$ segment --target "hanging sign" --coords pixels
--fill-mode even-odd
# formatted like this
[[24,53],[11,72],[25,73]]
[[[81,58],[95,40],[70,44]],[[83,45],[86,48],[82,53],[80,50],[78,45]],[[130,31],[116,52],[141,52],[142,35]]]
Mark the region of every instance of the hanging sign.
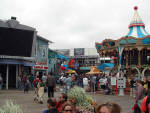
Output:
[[111,85],[116,85],[116,77],[111,77]]

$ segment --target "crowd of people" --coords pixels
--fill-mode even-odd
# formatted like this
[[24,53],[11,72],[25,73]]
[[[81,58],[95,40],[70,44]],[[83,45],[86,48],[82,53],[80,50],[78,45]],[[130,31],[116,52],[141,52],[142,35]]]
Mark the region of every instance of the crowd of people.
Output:
[[[34,101],[36,101],[41,104],[43,104],[43,98],[44,92],[48,92],[48,101],[47,99],[48,110],[45,110],[44,113],[50,113],[54,112],[59,113],[72,112],[79,112],[76,106],[73,106],[72,103],[67,100],[67,94],[70,88],[71,89],[75,85],[84,88],[85,91],[90,91],[95,92],[100,88],[104,90],[105,94],[109,94],[111,90],[110,86],[111,82],[109,76],[101,75],[94,76],[80,75],[81,76],[74,74],[62,74],[60,78],[59,77],[60,86],[59,84],[60,88],[59,90],[63,92],[58,99],[54,98],[54,93],[56,89],[56,81],[52,73],[47,74],[49,75],[44,75],[40,77],[38,75],[18,76],[17,81],[18,90],[22,90],[25,92],[23,93],[28,93],[30,89],[35,91],[35,96]],[[142,81],[138,78],[134,79],[135,78],[131,78],[129,83],[130,85],[130,95],[134,97],[135,97],[135,103],[133,107],[134,113],[150,113],[150,77],[145,77]],[[106,104],[101,104],[96,106],[95,111],[97,113],[121,113],[121,108],[118,104],[114,103],[104,103]],[[0,75],[0,87],[1,89],[3,79]]]
[[134,110],[134,113],[150,113],[150,77],[146,77],[144,78],[142,79],[144,80],[138,79],[133,79],[132,77],[130,82],[131,88],[131,94],[134,94],[134,90],[135,91],[135,95],[133,95],[135,98],[135,103],[132,109]]
[[[47,100],[47,109],[42,112],[45,113],[69,113],[67,112],[72,113],[82,113],[78,108],[78,106],[76,106],[73,104],[72,103],[70,100],[68,100],[67,94],[63,93],[61,93],[58,99],[54,98],[52,98],[52,97]],[[95,110],[94,113],[121,113],[121,108],[119,104],[112,102],[108,102],[103,104],[99,104],[96,106],[94,106]],[[89,113],[91,112],[86,112]]]
[[[69,113],[67,112],[76,113],[81,113],[81,112],[78,108],[78,106],[76,106],[69,100],[68,99],[68,94],[67,96],[69,89],[70,89],[75,85],[85,88],[85,92],[90,86],[93,92],[95,92],[100,84],[98,84],[97,80],[99,81],[101,80],[98,80],[97,76],[90,77],[81,75],[81,76],[74,75],[68,74],[67,75],[63,74],[62,75],[59,80],[60,82],[60,87],[64,89],[63,93],[60,94],[59,98],[54,98],[54,93],[56,89],[56,81],[54,77],[53,75],[52,77],[52,73],[47,74],[49,75],[43,75],[40,79],[38,75],[34,76],[33,75],[25,76],[19,76],[18,79],[18,90],[23,90],[24,88],[24,93],[28,93],[29,89],[34,90],[35,92],[35,96],[34,101],[39,103],[42,104],[43,104],[43,100],[44,92],[48,92],[47,109],[42,112],[45,113]],[[95,110],[95,113],[121,113],[121,108],[118,104],[114,103],[108,103],[104,104],[100,104],[96,106],[94,106]],[[102,87],[107,87],[103,85],[107,85],[107,81],[105,80],[104,81],[106,82],[102,84]],[[106,78],[104,77],[102,77],[98,79],[104,79]],[[101,81],[102,83],[102,80]]]
[[105,95],[106,94],[110,94],[111,90],[112,91],[111,87],[110,78],[109,76],[101,75],[95,75],[91,76],[80,74],[82,75],[78,75],[74,74],[73,75],[69,74],[68,75],[62,74],[62,76],[60,78],[60,84],[62,87],[63,85],[66,92],[67,92],[68,89],[75,85],[76,85],[85,89],[85,91],[89,91],[88,92],[90,91],[96,93],[96,91],[98,91],[100,89],[104,90]]

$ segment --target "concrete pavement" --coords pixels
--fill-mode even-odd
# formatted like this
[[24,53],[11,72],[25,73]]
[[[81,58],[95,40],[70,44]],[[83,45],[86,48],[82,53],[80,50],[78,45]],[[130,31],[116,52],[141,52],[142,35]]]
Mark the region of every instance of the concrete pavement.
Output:
[[[39,104],[34,102],[33,100],[35,95],[34,96],[34,91],[29,91],[29,93],[28,94],[24,94],[23,91],[13,90],[0,90],[0,106],[2,106],[3,105],[5,101],[10,99],[12,100],[16,103],[20,105],[23,110],[28,113],[42,113],[47,107],[46,103],[48,98],[47,97],[47,93],[44,94],[44,104]],[[90,92],[88,94],[92,96],[96,102],[100,103],[104,103],[108,101],[112,101],[117,103],[121,105],[123,111],[121,112],[124,113],[132,113],[131,109],[133,105],[134,101],[133,97],[127,96],[129,95],[124,96],[108,95],[99,94]],[[61,92],[55,92],[55,97],[58,98],[58,97]]]

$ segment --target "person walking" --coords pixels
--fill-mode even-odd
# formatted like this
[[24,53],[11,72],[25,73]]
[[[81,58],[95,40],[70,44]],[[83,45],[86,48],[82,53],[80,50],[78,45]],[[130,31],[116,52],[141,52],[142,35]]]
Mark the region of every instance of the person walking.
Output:
[[88,81],[89,83],[89,81],[87,77],[85,75],[83,79],[83,85],[85,90],[86,92],[86,90],[89,85]]
[[52,72],[50,75],[49,73],[46,81],[46,84],[48,88],[48,98],[53,97],[54,97],[54,90],[56,86],[56,82],[53,76],[52,77]]
[[70,74],[69,77],[68,75],[65,81],[66,88],[65,89],[65,93],[67,94],[69,89],[71,88],[72,84],[72,79]]
[[31,90],[33,90],[33,86],[34,88],[33,83],[33,82],[35,78],[34,78],[33,74],[30,74],[29,78],[30,86]]
[[140,108],[143,97],[144,99],[145,94],[144,87],[142,85],[142,81],[140,80],[136,80],[137,89],[136,92],[135,105],[136,103],[137,107],[134,111],[134,113],[140,113],[141,112]]
[[24,90],[24,94],[27,93],[28,93],[30,87],[30,83],[28,79],[25,81]]
[[2,88],[3,83],[3,79],[0,73],[0,91]]
[[97,82],[95,74],[92,78],[92,83],[93,87],[91,88],[93,88],[93,92],[97,91],[96,90],[96,84]]
[[150,94],[148,94],[148,95],[144,97],[141,103],[140,110],[141,108],[141,113],[150,113]]
[[43,81],[41,79],[38,83],[37,88],[38,86],[38,102],[41,104],[43,104],[44,89],[45,85]]
[[21,75],[17,77],[17,86],[19,91],[23,90],[22,89],[21,84]]
[[135,82],[133,76],[130,81],[130,96],[134,96],[134,86]]

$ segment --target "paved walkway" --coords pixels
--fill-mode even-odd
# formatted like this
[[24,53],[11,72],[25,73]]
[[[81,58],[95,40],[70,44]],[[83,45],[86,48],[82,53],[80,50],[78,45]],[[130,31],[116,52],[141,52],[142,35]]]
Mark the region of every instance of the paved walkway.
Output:
[[[33,100],[34,96],[34,92],[32,91],[31,90],[28,94],[24,94],[22,91],[12,90],[1,90],[0,93],[0,106],[2,106],[5,102],[5,101],[10,99],[15,101],[15,103],[19,104],[24,111],[28,113],[41,113],[46,109],[47,105],[46,106],[47,98],[47,93],[44,94],[44,104],[39,104],[34,102]],[[132,105],[134,101],[133,97],[127,96],[120,96],[106,95],[91,93],[87,93],[90,95],[99,103],[104,103],[108,101],[112,101],[116,102],[121,105],[122,109],[123,109],[122,113],[132,113],[131,108],[134,105]],[[61,92],[57,92],[56,91],[55,96],[57,99],[58,97],[60,93]]]

